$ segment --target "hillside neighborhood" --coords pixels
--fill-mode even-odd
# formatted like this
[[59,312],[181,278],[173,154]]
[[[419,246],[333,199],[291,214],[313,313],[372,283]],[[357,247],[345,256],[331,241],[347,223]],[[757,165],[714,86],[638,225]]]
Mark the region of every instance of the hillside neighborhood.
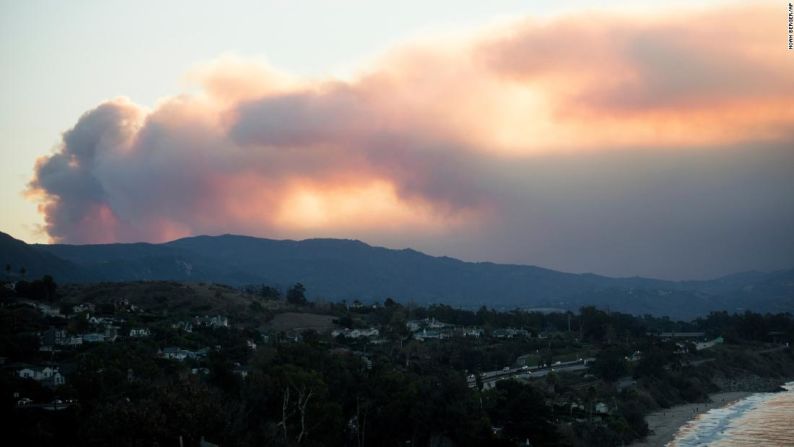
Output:
[[[390,298],[378,303],[307,301],[300,283],[281,293],[270,287],[231,288],[223,285],[150,282],[65,286],[44,293],[36,280],[25,285],[20,281],[4,283],[0,311],[3,334],[2,366],[5,400],[12,404],[11,415],[24,426],[70,414],[94,418],[121,400],[135,406],[136,389],[143,387],[206,387],[207,392],[238,393],[292,363],[295,371],[266,380],[284,380],[290,397],[277,387],[272,391],[299,416],[310,391],[317,394],[343,370],[365,382],[386,380],[389,374],[399,374],[405,380],[423,380],[441,373],[439,386],[448,387],[464,399],[502,399],[501,405],[514,405],[512,393],[536,400],[545,430],[564,433],[572,445],[587,444],[594,436],[629,441],[647,434],[641,414],[654,407],[701,399],[718,385],[774,388],[786,366],[794,363],[788,344],[794,330],[791,316],[720,316],[688,323],[648,317],[639,318],[587,308],[578,312],[497,312],[484,307],[475,312],[444,306],[405,306]],[[511,426],[510,417],[495,408],[482,408],[490,421],[485,433],[465,435],[507,441],[533,436],[541,446],[544,434],[536,428]],[[232,446],[234,435],[206,427],[188,435],[175,421],[174,434],[190,444],[199,440]],[[387,435],[363,431],[357,414],[347,414],[345,436],[371,436],[373,440]],[[754,343],[761,362],[777,367],[747,370],[745,344]],[[302,444],[279,430],[277,425],[262,438]],[[752,318],[768,330],[744,333],[741,318]],[[437,427],[427,427],[421,436],[452,438]],[[112,434],[84,434],[92,444]],[[364,400],[364,391],[353,384],[349,392]],[[298,420],[291,417],[280,422],[294,428]],[[325,370],[337,361],[342,370]],[[650,382],[657,392],[648,395]]]

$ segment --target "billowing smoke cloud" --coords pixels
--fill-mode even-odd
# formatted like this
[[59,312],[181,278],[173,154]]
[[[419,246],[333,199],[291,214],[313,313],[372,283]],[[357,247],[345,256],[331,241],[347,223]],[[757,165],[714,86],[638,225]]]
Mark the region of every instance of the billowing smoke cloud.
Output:
[[750,268],[776,268],[794,264],[794,126],[794,67],[778,37],[779,11],[764,6],[655,17],[567,17],[539,23],[524,21],[444,44],[414,42],[387,54],[353,80],[304,81],[255,63],[226,57],[192,73],[202,92],[163,99],[152,111],[124,99],[111,100],[84,114],[53,154],[38,160],[28,193],[39,202],[50,238],[60,242],[161,241],[194,234],[240,233],[274,237],[352,237],[477,259],[532,263],[569,270],[621,274],[694,277]]

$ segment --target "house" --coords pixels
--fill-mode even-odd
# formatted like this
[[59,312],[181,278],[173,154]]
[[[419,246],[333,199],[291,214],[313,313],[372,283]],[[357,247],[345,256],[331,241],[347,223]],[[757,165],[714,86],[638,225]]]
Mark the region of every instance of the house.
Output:
[[76,313],[81,313],[86,312],[91,313],[95,312],[95,305],[92,303],[80,303],[82,304],[75,305],[73,308],[73,312]]
[[17,376],[21,378],[31,379],[36,381],[47,387],[53,388],[65,384],[65,377],[61,374],[58,366],[27,366],[17,370]]
[[264,343],[269,343],[271,338],[271,334],[269,330],[267,329],[259,329],[258,331],[261,338]]
[[351,338],[355,339],[360,338],[371,338],[379,336],[379,330],[375,328],[357,329],[346,329],[336,330],[332,331],[331,335],[334,337],[343,336],[347,338]]
[[41,341],[41,345],[40,350],[45,351],[51,351],[55,350],[55,346],[77,346],[82,344],[83,340],[81,336],[69,336],[66,331],[53,328],[51,328],[40,335]]
[[238,365],[233,368],[232,371],[235,375],[237,375],[244,379],[248,376],[249,372],[247,367],[241,366]]
[[82,336],[78,335],[74,336],[72,336],[68,338],[65,342],[66,347],[67,346],[77,346],[82,344],[83,340]]
[[133,338],[142,338],[147,337],[151,335],[150,330],[147,328],[132,328],[131,330],[130,328],[129,336]]
[[228,317],[217,315],[213,317],[206,316],[202,317],[194,316],[194,322],[197,326],[212,327],[210,328],[229,327]]
[[714,339],[709,341],[703,342],[699,342],[695,344],[695,347],[697,351],[708,349],[719,344],[722,344],[724,341],[723,337],[718,337]]
[[434,318],[430,318],[432,319],[425,319],[426,325],[426,327],[433,329],[440,329],[445,328],[451,326],[451,325],[439,321]]
[[68,338],[66,332],[67,331],[56,329],[52,327],[40,334],[41,343],[42,347],[48,346],[50,347],[65,344],[64,341]]
[[83,342],[90,343],[101,343],[105,342],[106,338],[105,334],[99,333],[90,333],[86,334],[83,334],[82,337]]
[[185,332],[192,333],[193,329],[193,326],[191,322],[187,321],[180,321],[173,324],[172,323],[172,328],[175,329],[181,330]]
[[496,329],[492,331],[492,336],[496,338],[508,339],[522,337],[526,338],[532,336],[528,331],[524,329],[508,328],[503,329]]
[[204,348],[197,351],[193,351],[184,349],[177,347],[166,347],[159,352],[160,357],[179,361],[183,361],[187,359],[194,359],[206,357],[209,351],[209,348]]
[[474,327],[472,328],[463,328],[462,333],[463,337],[479,338],[483,336],[484,332],[484,330],[478,327]]
[[595,406],[595,412],[598,414],[604,415],[609,413],[609,407],[603,402],[598,402]]
[[132,304],[125,298],[121,298],[114,300],[113,304],[116,311],[124,311],[132,313],[142,310],[133,304]]
[[415,332],[421,329],[421,321],[419,320],[410,320],[406,322],[406,326],[409,331],[414,332]]
[[364,329],[354,329],[350,335],[354,338],[371,338],[379,336],[379,330],[375,328],[368,328]]
[[420,320],[410,320],[406,322],[407,328],[412,332],[416,332],[422,329],[442,329],[450,327],[451,325],[439,321],[434,318],[427,318]]
[[303,335],[299,331],[295,330],[291,330],[278,336],[278,339],[285,342],[297,343],[303,341]]
[[648,335],[657,336],[663,338],[678,338],[676,339],[686,338],[690,339],[703,338],[705,337],[705,332],[662,332],[657,334],[653,333],[648,333]]
[[181,361],[185,360],[187,357],[187,351],[177,347],[166,347],[160,351],[160,356],[163,358],[176,360]]
[[422,331],[414,334],[414,336],[417,340],[422,341],[430,339],[441,339],[448,338],[448,334],[438,330],[434,330],[422,329]]
[[512,334],[511,336],[506,329],[496,329],[492,331],[492,336],[496,338],[512,338]]
[[86,318],[89,322],[90,323],[95,325],[102,324],[102,323],[104,319],[101,317],[91,316],[90,314],[86,314]]
[[27,305],[36,309],[46,316],[63,318],[65,316],[60,313],[60,308],[55,307],[48,304],[30,300],[21,300],[20,303]]
[[353,309],[355,310],[362,309],[366,307],[360,300],[356,299],[355,299],[352,304],[348,304],[347,307],[349,309]]

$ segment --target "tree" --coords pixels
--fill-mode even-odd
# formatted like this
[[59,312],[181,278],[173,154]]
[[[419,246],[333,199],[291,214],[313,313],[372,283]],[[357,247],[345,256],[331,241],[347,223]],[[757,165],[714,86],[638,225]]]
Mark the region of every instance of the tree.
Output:
[[56,288],[57,290],[57,285],[51,275],[44,275],[41,281],[45,299],[47,300],[51,300],[55,298]]
[[335,322],[334,323],[345,328],[352,329],[354,325],[354,321],[350,315],[346,314],[333,321]]
[[537,390],[531,386],[512,380],[498,381],[489,401],[489,413],[495,425],[502,426],[504,435],[518,442],[528,440],[534,445],[553,445],[557,443],[558,437],[552,419],[551,410],[545,403],[544,396]]
[[388,338],[394,341],[406,339],[410,333],[406,325],[407,321],[407,314],[403,311],[395,311],[385,326],[386,334]]
[[68,317],[73,311],[74,306],[68,303],[61,303],[60,308],[60,313],[63,315]]
[[637,402],[631,402],[624,405],[622,409],[623,416],[625,419],[628,425],[634,433],[634,437],[643,437],[647,435],[649,431],[647,423],[645,419],[641,408]]
[[287,302],[291,304],[298,305],[304,305],[308,302],[305,297],[305,293],[306,289],[301,283],[297,283],[288,290],[286,298]]
[[643,352],[642,356],[634,369],[634,378],[655,377],[663,377],[668,374],[665,366],[676,361],[675,356],[671,351],[665,351],[660,347],[650,346]]
[[30,282],[22,280],[17,283],[15,290],[18,295],[26,298],[38,300],[51,300],[55,298],[56,294],[57,285],[50,275],[46,275],[40,280],[35,280]]
[[311,438],[315,439],[315,445],[333,444],[332,439],[339,436],[338,427],[342,424],[341,409],[337,404],[328,398],[328,388],[323,378],[318,372],[293,365],[287,364],[277,366],[271,371],[276,399],[277,406],[275,415],[277,421],[276,426],[285,444],[292,445],[299,445]]
[[305,344],[315,347],[319,345],[320,341],[320,337],[317,331],[313,329],[308,329],[301,332],[302,339]]
[[591,371],[597,376],[608,382],[613,382],[628,373],[628,365],[623,350],[616,347],[611,347],[600,351],[591,367]]
[[262,285],[259,291],[259,296],[264,299],[271,300],[277,300],[281,298],[281,293],[277,288],[265,285]]

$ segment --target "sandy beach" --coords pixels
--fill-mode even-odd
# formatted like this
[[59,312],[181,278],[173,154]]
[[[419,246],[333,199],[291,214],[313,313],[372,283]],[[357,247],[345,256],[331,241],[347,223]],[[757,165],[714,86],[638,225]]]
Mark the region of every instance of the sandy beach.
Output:
[[732,402],[742,399],[752,394],[752,392],[723,392],[710,395],[711,403],[695,403],[682,405],[667,409],[662,410],[649,414],[646,419],[651,434],[648,435],[645,440],[631,444],[632,447],[659,447],[664,446],[671,441],[681,426],[698,415],[704,413],[709,410],[727,405]]

